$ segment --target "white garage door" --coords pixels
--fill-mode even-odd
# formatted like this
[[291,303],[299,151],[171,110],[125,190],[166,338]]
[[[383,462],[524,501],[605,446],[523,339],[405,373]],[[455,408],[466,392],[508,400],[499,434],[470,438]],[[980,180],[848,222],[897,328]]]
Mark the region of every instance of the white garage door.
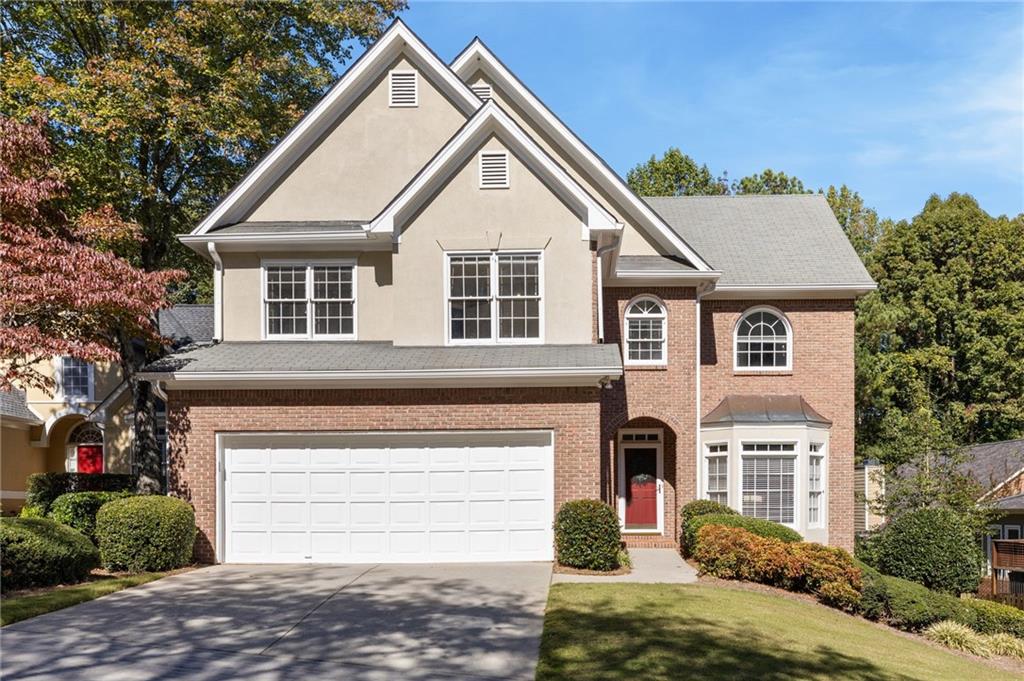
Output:
[[231,436],[222,442],[223,469],[221,554],[226,562],[262,563],[269,562],[443,562],[552,560],[553,454],[551,432],[507,433],[478,434],[432,433],[260,436]]

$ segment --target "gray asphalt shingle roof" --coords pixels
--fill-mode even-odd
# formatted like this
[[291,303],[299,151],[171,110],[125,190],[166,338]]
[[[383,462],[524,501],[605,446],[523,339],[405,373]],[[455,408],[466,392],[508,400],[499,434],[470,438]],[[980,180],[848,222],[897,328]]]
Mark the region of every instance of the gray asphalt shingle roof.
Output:
[[42,423],[42,419],[28,408],[24,391],[16,390],[0,390],[0,421],[7,418],[24,422],[28,422],[36,424]]
[[1024,494],[1010,496],[1001,498],[993,502],[992,505],[994,508],[1006,511],[1020,510],[1024,510]]
[[214,330],[214,309],[212,304],[182,304],[158,311],[157,317],[159,330],[162,335],[172,338],[176,346],[180,346],[195,343],[208,343],[212,341]]
[[187,349],[156,361],[145,368],[145,372],[168,372],[191,373],[253,371],[284,372],[409,371],[421,370],[605,368],[620,370],[622,365],[617,344],[575,345],[526,345],[475,347],[395,346],[388,342],[288,341],[253,341],[249,342],[226,342]]
[[823,195],[759,195],[671,197],[645,197],[645,201],[692,247],[717,270],[723,272],[717,286],[853,285],[868,286],[874,283],[836,220]]
[[975,479],[986,493],[1006,480],[1024,467],[1024,439],[976,445],[967,449],[966,454],[969,460],[960,465],[960,469]]
[[617,272],[638,272],[642,273],[657,272],[693,272],[697,270],[690,264],[671,257],[656,255],[651,256],[637,255],[620,255],[617,260],[616,267]]
[[701,419],[701,425],[717,424],[786,423],[810,423],[830,426],[832,422],[813,409],[800,395],[727,395],[710,413]]
[[223,226],[212,229],[210,233],[225,234],[256,234],[310,232],[344,232],[363,231],[363,225],[368,221],[360,220],[334,220],[330,221],[263,221],[241,222]]

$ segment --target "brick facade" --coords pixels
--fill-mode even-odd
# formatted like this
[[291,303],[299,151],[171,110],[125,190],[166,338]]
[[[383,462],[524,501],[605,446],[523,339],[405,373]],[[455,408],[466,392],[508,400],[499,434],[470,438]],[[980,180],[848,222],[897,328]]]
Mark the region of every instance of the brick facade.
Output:
[[[801,394],[814,409],[833,422],[830,435],[828,497],[829,543],[852,551],[854,516],[854,302],[850,300],[748,301],[704,300],[701,304],[702,325],[701,330],[701,415],[707,414],[728,394],[766,395],[771,394]],[[793,328],[793,370],[767,373],[744,373],[733,371],[733,330],[743,311],[755,305],[769,305],[783,311]]]
[[343,431],[483,429],[549,429],[555,432],[555,505],[574,498],[596,498],[600,495],[599,431],[600,417],[599,388],[536,388],[373,390],[269,390],[171,391],[168,396],[168,430],[170,437],[170,492],[193,503],[199,534],[196,545],[196,560],[213,562],[216,543],[216,462],[215,439],[216,433],[276,431]]

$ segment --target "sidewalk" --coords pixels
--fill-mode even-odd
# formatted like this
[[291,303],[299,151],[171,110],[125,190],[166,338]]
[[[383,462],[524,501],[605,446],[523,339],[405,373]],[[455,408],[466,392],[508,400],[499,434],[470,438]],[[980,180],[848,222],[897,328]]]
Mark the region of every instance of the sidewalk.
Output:
[[551,583],[693,583],[697,581],[696,571],[682,559],[679,553],[673,549],[648,549],[636,548],[628,551],[632,561],[632,571],[625,575],[606,576],[553,573]]

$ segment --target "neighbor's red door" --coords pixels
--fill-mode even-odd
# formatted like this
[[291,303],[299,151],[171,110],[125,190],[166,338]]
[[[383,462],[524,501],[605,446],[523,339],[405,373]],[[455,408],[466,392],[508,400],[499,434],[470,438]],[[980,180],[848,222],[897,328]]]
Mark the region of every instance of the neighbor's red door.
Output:
[[102,445],[79,445],[77,448],[77,472],[82,473],[103,473],[103,449]]
[[653,448],[629,448],[625,453],[626,495],[625,526],[630,529],[657,529],[657,503],[658,499],[657,482],[657,450]]

